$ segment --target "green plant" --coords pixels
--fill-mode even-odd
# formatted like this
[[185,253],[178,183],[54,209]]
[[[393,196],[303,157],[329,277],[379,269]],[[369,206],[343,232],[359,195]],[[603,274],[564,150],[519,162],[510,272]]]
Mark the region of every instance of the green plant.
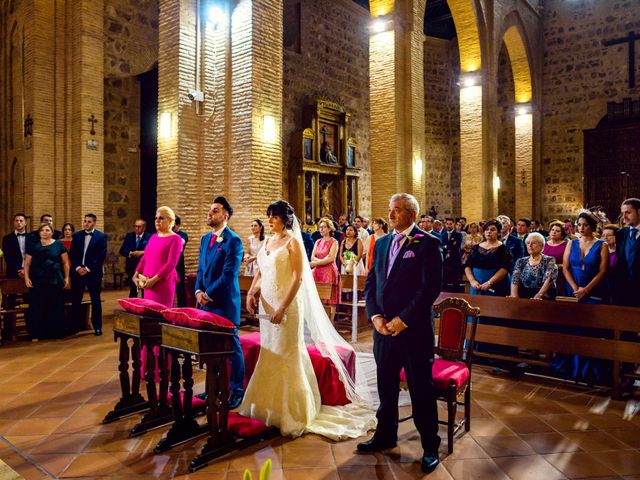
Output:
[[[271,459],[267,459],[261,468],[259,475],[259,480],[269,480],[272,467],[272,463]],[[250,470],[245,470],[243,477],[243,480],[252,480],[252,476]]]

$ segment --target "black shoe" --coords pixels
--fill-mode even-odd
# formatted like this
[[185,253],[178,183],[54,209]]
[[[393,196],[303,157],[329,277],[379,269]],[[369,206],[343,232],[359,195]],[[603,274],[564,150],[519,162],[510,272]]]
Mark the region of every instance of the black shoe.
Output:
[[390,449],[396,447],[397,443],[395,441],[391,442],[378,440],[375,436],[370,439],[366,441],[362,442],[357,445],[357,450],[361,452],[378,452],[383,450]]
[[100,329],[96,329],[94,335],[97,336],[101,336],[102,334],[102,330]]
[[229,410],[232,410],[238,408],[242,402],[244,396],[244,392],[240,392],[238,393],[232,393],[229,398],[229,407],[228,405]]
[[208,397],[208,394],[205,392],[204,392],[194,395],[194,397],[204,401],[206,401]]
[[431,473],[436,469],[439,464],[439,458],[437,453],[425,453],[421,460],[421,470],[425,473]]

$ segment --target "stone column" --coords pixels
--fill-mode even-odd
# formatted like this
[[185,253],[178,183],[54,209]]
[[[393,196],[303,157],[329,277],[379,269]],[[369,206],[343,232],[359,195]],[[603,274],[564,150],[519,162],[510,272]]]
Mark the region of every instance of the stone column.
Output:
[[369,42],[370,68],[370,103],[371,107],[370,132],[372,183],[372,216],[386,217],[388,201],[392,193],[405,192],[414,194],[420,203],[424,204],[424,182],[423,178],[425,141],[424,122],[423,29],[418,12],[424,12],[424,2],[374,0],[370,3],[372,14],[377,17],[373,23]]

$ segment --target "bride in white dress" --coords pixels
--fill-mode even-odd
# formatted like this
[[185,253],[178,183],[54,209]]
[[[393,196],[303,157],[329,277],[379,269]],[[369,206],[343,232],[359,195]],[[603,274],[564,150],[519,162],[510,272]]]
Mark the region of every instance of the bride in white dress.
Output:
[[[337,353],[336,347],[354,350],[334,329],[320,301],[303,247],[300,230],[290,205],[284,201],[278,201],[269,206],[267,214],[273,236],[265,242],[257,257],[259,269],[247,296],[247,308],[252,314],[259,303],[261,344],[260,355],[239,410],[240,414],[261,420],[268,425],[277,427],[284,436],[297,437],[309,431],[337,440],[362,436],[376,425],[375,413],[372,407],[364,404],[356,392],[354,382]],[[338,371],[348,397],[352,403],[341,407],[323,406],[311,361],[305,345],[305,338],[319,348],[324,356],[329,357]],[[293,232],[288,231],[293,226]]]

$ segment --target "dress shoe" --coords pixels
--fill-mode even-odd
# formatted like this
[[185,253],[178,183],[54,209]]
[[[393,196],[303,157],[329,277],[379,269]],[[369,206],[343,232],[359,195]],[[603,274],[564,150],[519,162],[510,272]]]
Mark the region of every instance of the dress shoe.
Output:
[[102,334],[102,330],[100,329],[96,329],[94,333],[95,336],[101,336]]
[[426,451],[421,460],[421,470],[425,473],[429,473],[435,470],[439,464],[439,458],[437,453],[426,453]]
[[361,452],[378,452],[387,449],[395,448],[397,444],[394,440],[393,442],[378,440],[375,436],[370,439],[366,441],[362,442],[357,445],[357,450]]
[[205,392],[204,392],[194,395],[194,397],[204,401],[206,401],[208,397],[208,394]]
[[229,407],[228,405],[229,410],[232,410],[238,408],[242,402],[244,396],[244,392],[239,392],[241,393],[232,393],[229,398]]

